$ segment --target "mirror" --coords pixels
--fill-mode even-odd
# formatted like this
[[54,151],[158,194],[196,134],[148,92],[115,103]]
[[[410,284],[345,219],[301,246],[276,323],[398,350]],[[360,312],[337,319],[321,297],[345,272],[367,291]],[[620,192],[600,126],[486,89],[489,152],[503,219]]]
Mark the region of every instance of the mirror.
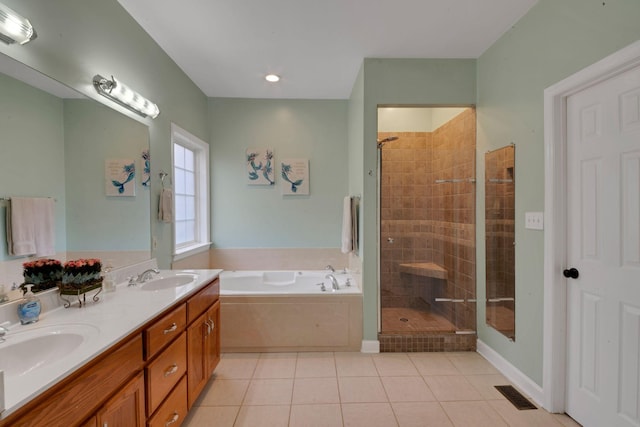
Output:
[[486,323],[510,339],[515,341],[515,188],[515,145],[510,145],[485,154],[485,222],[486,260]]
[[[150,188],[142,183],[145,179],[143,153],[149,153],[149,135],[147,126],[64,86],[0,53],[0,144],[3,148],[0,161],[0,284],[22,283],[22,263],[33,258],[10,256],[7,248],[5,226],[8,201],[12,196],[39,197],[50,197],[54,200],[55,258],[62,260],[86,257],[96,257],[117,267],[131,264],[149,259],[151,254],[150,221]],[[136,170],[133,188],[135,196],[107,196],[107,189],[110,183],[106,175],[106,160],[133,160]]]

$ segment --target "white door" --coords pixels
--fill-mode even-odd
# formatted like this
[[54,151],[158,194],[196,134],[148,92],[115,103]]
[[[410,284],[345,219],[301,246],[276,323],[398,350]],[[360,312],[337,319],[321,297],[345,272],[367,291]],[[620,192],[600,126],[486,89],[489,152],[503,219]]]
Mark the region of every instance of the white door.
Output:
[[[640,125],[640,66],[578,92],[567,99],[567,181],[568,209],[567,226],[568,270],[575,268],[580,275],[576,278],[568,278],[567,313],[567,413],[586,427],[640,426]],[[565,276],[576,272],[565,271]]]

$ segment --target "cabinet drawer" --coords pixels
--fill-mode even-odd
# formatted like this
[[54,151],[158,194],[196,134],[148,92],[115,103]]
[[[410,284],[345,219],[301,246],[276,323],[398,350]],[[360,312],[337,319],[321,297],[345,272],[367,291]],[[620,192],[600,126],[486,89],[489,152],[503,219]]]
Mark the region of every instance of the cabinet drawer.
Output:
[[165,398],[169,392],[186,372],[187,362],[187,347],[186,332],[183,332],[179,338],[165,350],[152,362],[146,367],[147,381],[147,413],[151,415]]
[[144,333],[145,339],[145,345],[146,355],[145,360],[151,359],[157,352],[183,332],[186,326],[186,308],[183,303],[180,306],[154,323],[154,325],[146,329]]
[[187,301],[187,305],[188,323],[190,324],[209,308],[219,297],[219,289],[220,291],[219,279],[216,279]]
[[184,375],[178,384],[165,401],[159,408],[155,414],[148,420],[148,427],[177,427],[181,425],[187,414],[187,379]]

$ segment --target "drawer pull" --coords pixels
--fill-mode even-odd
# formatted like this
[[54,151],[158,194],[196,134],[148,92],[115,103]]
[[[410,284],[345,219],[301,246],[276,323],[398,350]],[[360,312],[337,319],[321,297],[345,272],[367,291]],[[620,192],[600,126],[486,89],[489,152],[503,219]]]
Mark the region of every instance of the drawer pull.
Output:
[[211,330],[214,330],[215,328],[215,324],[213,320],[211,319],[209,319],[210,324]]
[[179,414],[176,412],[174,412],[173,416],[170,420],[165,423],[165,427],[167,427],[174,423],[178,421],[179,417]]
[[163,333],[166,334],[171,333],[176,331],[177,329],[178,328],[176,323],[174,322],[169,328],[164,330]]
[[167,377],[177,372],[178,370],[178,365],[174,363],[170,368],[165,371],[164,376],[165,377]]

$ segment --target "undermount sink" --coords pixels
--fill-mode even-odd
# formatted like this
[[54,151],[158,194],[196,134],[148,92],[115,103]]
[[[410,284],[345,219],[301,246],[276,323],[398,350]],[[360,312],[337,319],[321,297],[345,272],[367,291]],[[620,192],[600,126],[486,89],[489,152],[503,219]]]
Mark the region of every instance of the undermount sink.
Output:
[[6,336],[6,341],[0,344],[0,369],[8,379],[14,377],[19,377],[49,366],[70,354],[90,338],[96,337],[99,333],[99,328],[90,325],[80,324],[67,324],[30,329],[25,331],[11,330]]
[[159,277],[151,280],[142,285],[140,289],[147,291],[165,290],[182,286],[192,283],[197,279],[197,275],[193,274],[177,274],[163,277]]

